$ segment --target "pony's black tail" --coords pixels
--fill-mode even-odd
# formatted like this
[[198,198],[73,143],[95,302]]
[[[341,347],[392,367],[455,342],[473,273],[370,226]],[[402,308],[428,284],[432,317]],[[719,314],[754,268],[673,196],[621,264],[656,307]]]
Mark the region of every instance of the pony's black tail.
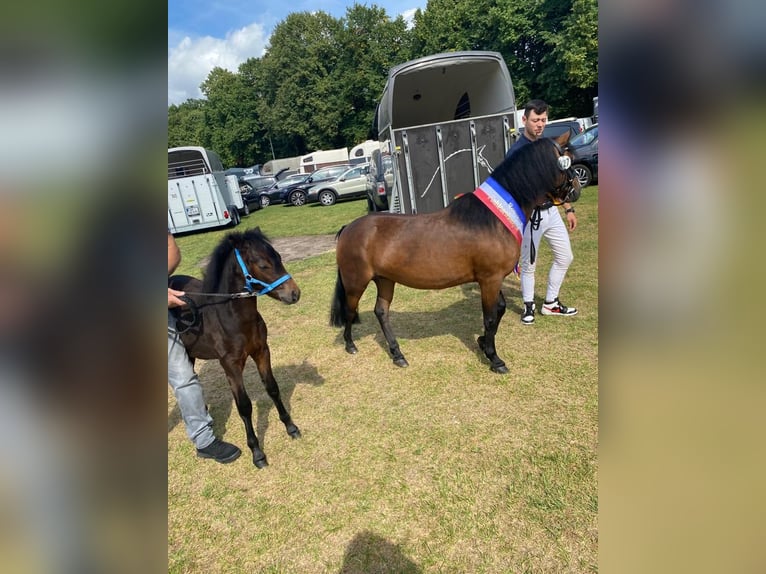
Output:
[[[341,277],[340,270],[338,270],[336,284],[330,314],[330,325],[337,327],[345,327],[348,308],[346,296],[346,291]],[[353,323],[359,323],[358,313],[354,315]]]

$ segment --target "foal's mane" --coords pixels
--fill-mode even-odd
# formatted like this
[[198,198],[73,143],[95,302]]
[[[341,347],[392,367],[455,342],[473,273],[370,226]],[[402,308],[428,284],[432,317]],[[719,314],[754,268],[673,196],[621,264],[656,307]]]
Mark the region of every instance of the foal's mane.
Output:
[[243,257],[250,244],[262,244],[268,256],[277,260],[278,255],[266,236],[261,231],[259,227],[242,232],[231,232],[226,235],[214,250],[204,272],[203,287],[206,292],[218,292],[224,279],[226,263],[235,249],[239,249]]
[[[536,204],[539,197],[547,190],[552,190],[556,187],[558,172],[558,168],[552,152],[556,144],[548,138],[542,138],[520,148],[509,158],[503,160],[490,176],[514,198],[522,209]],[[472,192],[458,197],[449,206],[451,217],[470,227],[491,229],[500,222]]]

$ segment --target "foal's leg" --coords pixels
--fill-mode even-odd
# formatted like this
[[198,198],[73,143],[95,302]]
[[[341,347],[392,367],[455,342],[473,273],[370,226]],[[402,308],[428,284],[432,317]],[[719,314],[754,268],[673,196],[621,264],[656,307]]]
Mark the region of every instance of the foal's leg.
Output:
[[252,403],[245,389],[242,374],[247,356],[239,358],[222,358],[220,362],[227,376],[238,412],[244,424],[247,438],[247,443],[253,454],[253,462],[256,467],[261,468],[265,467],[268,463],[265,455],[260,448],[255,432],[252,421]]
[[374,312],[379,322],[386,340],[395,365],[402,367],[407,367],[408,363],[401,351],[397,340],[391,328],[389,320],[389,311],[394,293],[395,283],[389,279],[381,278],[374,278],[377,288],[377,297]]
[[495,347],[495,336],[497,332],[499,324],[506,310],[506,303],[503,295],[500,289],[493,282],[492,286],[480,284],[484,324],[484,335],[478,338],[477,342],[491,363],[491,371],[503,374],[508,372],[507,367],[497,354]]
[[267,341],[267,329],[264,322],[260,320],[257,330],[255,350],[251,354],[259,373],[267,393],[274,403],[277,409],[280,419],[285,426],[288,434],[293,438],[300,438],[301,434],[299,429],[293,422],[289,413],[283,403],[278,385],[273,374],[270,357],[270,350]]

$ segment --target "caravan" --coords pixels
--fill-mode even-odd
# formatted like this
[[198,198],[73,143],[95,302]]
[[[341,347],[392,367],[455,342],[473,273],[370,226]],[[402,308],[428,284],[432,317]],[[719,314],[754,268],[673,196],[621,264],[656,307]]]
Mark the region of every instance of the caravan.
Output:
[[301,157],[300,164],[300,173],[310,173],[323,167],[349,163],[349,157],[348,148],[341,148],[333,150],[318,150]]
[[237,225],[240,221],[240,209],[245,214],[250,213],[242,200],[236,175],[226,175],[218,155],[211,150],[196,146],[168,148],[168,229],[172,234],[227,225]]
[[372,153],[380,148],[380,142],[373,140],[368,140],[353,147],[349,153],[349,164],[354,165],[361,164],[370,162]]

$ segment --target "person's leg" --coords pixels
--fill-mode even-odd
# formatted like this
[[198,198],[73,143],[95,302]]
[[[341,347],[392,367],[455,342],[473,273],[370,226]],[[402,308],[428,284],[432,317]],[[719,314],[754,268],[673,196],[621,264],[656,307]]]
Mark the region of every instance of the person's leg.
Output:
[[[532,243],[532,225],[528,222],[524,230],[521,247],[519,263],[521,290],[523,305],[521,317],[521,321],[525,324],[530,324],[534,323],[534,312],[535,310],[534,301],[535,273],[536,265],[531,263],[530,250]],[[539,229],[533,234],[537,244],[539,242]]]
[[174,394],[185,425],[187,434],[197,449],[202,449],[210,445],[215,439],[212,428],[212,419],[209,414],[205,403],[201,384],[185,349],[176,330],[174,317],[169,312],[168,319],[168,380]]
[[568,269],[574,259],[568,230],[557,209],[551,209],[548,219],[548,224],[545,235],[552,252],[553,261],[549,273],[545,301],[545,303],[541,312],[547,314],[574,315],[578,311],[574,308],[568,308],[558,303],[559,293]]

